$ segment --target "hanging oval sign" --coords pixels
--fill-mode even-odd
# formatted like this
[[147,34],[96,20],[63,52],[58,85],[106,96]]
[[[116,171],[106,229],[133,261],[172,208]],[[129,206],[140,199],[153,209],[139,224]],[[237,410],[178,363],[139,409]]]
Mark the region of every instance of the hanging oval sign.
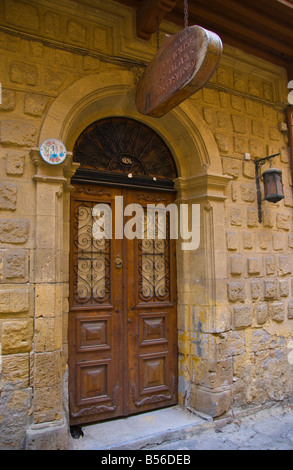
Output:
[[45,140],[41,145],[40,148],[40,154],[44,161],[50,164],[55,165],[62,163],[65,160],[66,156],[66,149],[63,143],[56,139],[53,138]]
[[147,67],[138,84],[136,95],[136,106],[139,112],[143,114],[155,117],[161,117],[169,111],[203,87],[211,78],[217,67],[222,54],[222,42],[218,35],[199,26],[195,25],[182,30],[173,36],[168,36],[164,39],[161,47],[156,55]]

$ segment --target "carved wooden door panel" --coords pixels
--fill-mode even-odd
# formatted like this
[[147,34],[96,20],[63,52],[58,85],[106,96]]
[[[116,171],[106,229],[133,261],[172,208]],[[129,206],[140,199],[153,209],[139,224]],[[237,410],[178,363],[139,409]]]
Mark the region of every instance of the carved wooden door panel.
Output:
[[[147,219],[146,204],[169,204],[174,198],[173,194],[141,190],[134,190],[82,184],[76,185],[72,195],[71,210],[70,296],[69,331],[69,395],[71,424],[93,422],[131,414],[177,403],[177,350],[175,250],[174,241],[169,239],[167,227],[166,239],[147,239]],[[124,207],[132,203],[140,204],[144,211],[143,239],[118,238],[115,233],[115,196],[123,196]],[[112,239],[95,239],[92,231],[97,218],[92,209],[98,204],[104,204],[112,210]],[[124,217],[125,224],[132,217]],[[158,219],[154,220],[158,229]]]

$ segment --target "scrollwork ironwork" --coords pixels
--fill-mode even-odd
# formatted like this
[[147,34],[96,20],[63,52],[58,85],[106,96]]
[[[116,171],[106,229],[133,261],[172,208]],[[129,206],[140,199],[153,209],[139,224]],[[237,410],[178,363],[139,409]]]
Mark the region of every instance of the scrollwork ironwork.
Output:
[[96,121],[85,129],[77,140],[73,152],[74,160],[80,163],[82,168],[92,168],[101,172],[127,174],[149,178],[156,177],[172,181],[177,175],[176,167],[170,151],[160,136],[159,136],[149,127],[133,119],[118,117],[113,117]]
[[92,229],[94,221],[92,214],[92,209],[95,203],[87,202],[83,202],[76,206],[74,213],[73,265],[74,279],[73,283],[74,287],[73,293],[74,303],[86,305],[90,305],[94,303],[104,303],[109,301],[110,293],[110,240],[105,238],[97,239],[92,236]]

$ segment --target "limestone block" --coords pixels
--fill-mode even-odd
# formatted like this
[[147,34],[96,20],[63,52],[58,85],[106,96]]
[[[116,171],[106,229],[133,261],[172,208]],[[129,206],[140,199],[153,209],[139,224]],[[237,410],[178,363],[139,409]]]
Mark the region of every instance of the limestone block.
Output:
[[203,88],[203,100],[205,103],[214,104],[218,104],[218,98],[217,100],[218,94],[217,96],[217,91],[210,88]]
[[245,102],[246,110],[247,114],[257,117],[263,117],[262,106],[262,104],[255,101],[254,101],[247,99]]
[[194,378],[195,383],[202,385],[211,389],[217,389],[217,388],[230,385],[232,382],[233,375],[232,366],[232,357],[222,359],[214,360],[205,360],[196,368]]
[[243,332],[239,331],[235,331],[231,330],[231,331],[227,332],[227,342],[225,350],[223,350],[223,355],[234,356],[245,353],[245,337]]
[[236,159],[227,157],[222,159],[223,173],[234,177],[236,178],[239,176],[240,172],[240,161]]
[[[243,163],[243,175],[248,178],[253,179],[255,179],[255,163],[254,165],[253,161],[246,161],[244,162]],[[244,149],[243,152],[244,154]]]
[[241,256],[231,256],[230,259],[230,271],[231,275],[241,275],[243,271],[243,260]]
[[256,197],[255,185],[246,184],[242,184],[240,187],[241,191],[241,197],[243,201],[248,202],[254,202],[254,201]]
[[10,80],[15,83],[24,84],[32,86],[36,85],[38,80],[38,71],[37,66],[22,62],[13,62],[10,66],[9,74],[10,76]]
[[227,286],[228,288],[228,299],[232,302],[241,301],[245,301],[245,286],[244,282],[240,281],[236,282],[228,282]]
[[28,271],[28,262],[27,255],[25,251],[20,251],[14,252],[16,251],[5,250],[4,257],[4,261],[3,274],[4,278],[11,282],[14,278],[19,282],[20,280],[27,281]]
[[227,87],[231,87],[232,85],[232,70],[228,68],[221,66],[217,69],[217,74],[216,72],[217,78],[217,83],[220,85]]
[[25,157],[24,153],[23,151],[13,150],[9,150],[6,154],[6,171],[7,175],[11,175],[15,176],[18,175],[22,175],[24,171]]
[[7,0],[5,3],[5,18],[7,22],[13,25],[30,29],[35,31],[39,29],[39,16],[38,9],[34,6],[28,3],[23,2],[18,0]]
[[258,304],[257,307],[257,313],[256,311],[257,317],[257,323],[260,324],[264,324],[268,319],[268,307],[266,303],[262,303],[264,304]]
[[288,319],[293,319],[293,301],[290,301],[288,304]]
[[245,306],[236,306],[233,308],[234,318],[234,327],[237,328],[244,328],[250,326],[252,323],[253,315],[252,311],[252,307],[248,305],[243,305]]
[[261,158],[264,154],[265,150],[264,145],[264,143],[256,139],[250,139],[249,142],[249,153],[250,153],[252,157],[259,158]]
[[246,78],[243,74],[238,72],[234,72],[233,75],[233,82],[234,88],[238,91],[245,92],[247,88]]
[[14,210],[16,209],[17,197],[17,193],[18,189],[16,185],[9,183],[0,183],[0,210]]
[[268,248],[269,244],[269,239],[268,234],[264,233],[260,233],[259,236],[259,245],[262,250],[266,250]]
[[1,442],[0,444],[1,450],[19,450],[23,449],[25,429],[31,423],[32,403],[32,391],[31,387],[24,389],[15,389],[11,386],[7,385],[6,390],[2,388],[1,401],[5,406],[4,412],[1,416]]
[[276,218],[276,225],[278,229],[289,230],[290,230],[291,226],[290,216],[289,214],[281,213],[277,213]]
[[279,141],[281,136],[280,135],[279,129],[276,127],[271,127],[269,131],[269,135],[270,139],[275,141]]
[[230,250],[237,250],[238,248],[238,240],[237,233],[235,232],[227,231],[226,234],[226,239],[227,249]]
[[24,106],[24,113],[29,115],[38,116],[42,116],[43,113],[48,102],[48,97],[46,96],[34,93],[28,93],[25,95]]
[[232,108],[238,111],[244,112],[244,99],[242,97],[234,95],[231,95],[231,104]]
[[274,279],[270,280],[265,280],[264,283],[264,294],[265,298],[269,300],[273,300],[278,298],[278,288],[277,281]]
[[30,55],[33,57],[43,57],[44,53],[44,46],[42,43],[34,41],[30,41],[29,46]]
[[61,383],[54,386],[40,387],[36,387],[34,395],[35,401],[35,407],[34,420],[36,424],[49,422],[53,422],[61,419],[62,415],[62,396]]
[[217,122],[217,127],[225,129],[226,133],[228,131],[230,122],[229,118],[229,114],[225,113],[227,112],[218,111],[216,114]]
[[273,233],[273,248],[275,251],[279,251],[283,249],[285,247],[284,238],[283,234],[279,233]]
[[226,134],[216,133],[214,135],[220,152],[227,153],[229,150],[229,142],[228,137]]
[[2,219],[0,222],[0,242],[5,243],[10,243],[17,244],[26,242],[28,238],[29,230],[29,222],[26,220],[18,220]]
[[29,293],[28,289],[5,289],[0,291],[0,313],[16,313],[27,312],[29,308]]
[[274,94],[273,93],[272,84],[268,82],[263,82],[263,93],[264,99],[265,99],[271,102],[273,101]]
[[270,305],[270,313],[271,317],[274,321],[279,322],[283,321],[285,316],[285,308],[283,303],[281,302],[275,302]]
[[213,109],[209,107],[203,107],[203,117],[205,121],[209,126],[214,127],[216,126],[216,117]]
[[242,114],[238,114],[236,115],[232,115],[232,120],[233,128],[234,132],[242,134],[246,134],[247,130],[247,128],[246,117]]
[[231,198],[233,202],[236,202],[238,198],[238,184],[234,182],[232,182],[231,185]]
[[59,330],[56,326],[56,318],[44,318],[40,317],[35,319],[35,352],[37,353],[56,350],[58,345],[60,347],[57,343],[58,336],[60,337],[61,332],[62,328],[59,324]]
[[0,123],[0,143],[5,144],[12,144],[22,146],[33,146],[35,143],[36,133],[36,129],[34,125],[28,122],[22,121],[7,120],[5,121],[2,120]]
[[251,351],[254,352],[258,352],[263,350],[268,349],[269,345],[271,345],[271,335],[264,329],[257,329],[253,331],[252,330],[251,343]]
[[220,416],[229,410],[232,400],[232,393],[230,388],[226,389],[216,390],[210,390],[204,387],[199,387],[197,386],[193,388],[191,395],[191,404],[195,409],[213,417]]
[[233,146],[235,153],[237,153],[244,154],[246,150],[248,147],[247,139],[245,137],[239,136],[234,136],[233,139]]
[[51,36],[56,37],[60,37],[62,33],[61,24],[61,19],[60,15],[57,14],[52,12],[47,12],[45,15],[45,24],[44,28],[45,34]]
[[15,107],[15,92],[12,90],[7,89],[3,89],[2,92],[2,102],[0,106],[2,112],[3,111],[10,111],[14,109]]
[[267,227],[272,228],[274,225],[274,215],[273,211],[268,209],[264,209],[262,213],[262,218],[264,227]]
[[265,263],[266,275],[275,274],[275,258],[273,256],[269,256],[265,258]]
[[279,256],[279,275],[284,276],[291,273],[292,271],[292,264],[291,257],[289,256],[285,256]]
[[261,262],[260,258],[252,257],[254,258],[248,258],[247,263],[248,261],[248,274],[253,275],[259,275],[261,271]]
[[247,226],[250,227],[257,227],[258,225],[258,213],[257,209],[250,207],[247,210]]
[[242,225],[242,211],[241,207],[231,207],[230,212],[230,223],[231,225],[240,226]]
[[261,296],[261,285],[260,281],[256,280],[252,280],[251,283],[251,296],[253,300],[256,300],[260,298]]
[[35,313],[36,317],[41,317],[45,318],[52,317],[57,313],[55,312],[56,306],[56,299],[55,301],[56,293],[56,286],[53,284],[47,284],[43,283],[45,284],[40,284],[36,285],[35,290]]
[[69,430],[67,422],[59,422],[59,421],[55,423],[49,422],[47,426],[43,424],[39,427],[35,426],[28,429],[26,433],[26,437],[25,450],[68,450],[69,442],[70,438],[69,434]]
[[20,48],[20,41],[21,41],[20,37],[15,37],[9,34],[6,34],[2,32],[0,32],[0,48],[6,50],[10,52],[18,52]]
[[289,248],[293,248],[293,233],[289,233],[291,234],[288,234],[288,246]]
[[23,353],[31,351],[32,347],[33,331],[33,324],[32,320],[18,320],[14,321],[3,321],[2,338],[2,351],[3,355],[8,354]]
[[230,105],[229,96],[227,92],[223,91],[219,91],[219,94],[220,104],[222,108],[228,108]]
[[279,281],[279,286],[280,296],[283,297],[288,297],[289,295],[289,284],[287,280],[284,279]]
[[11,354],[2,356],[2,371],[4,379],[4,387],[6,382],[12,384],[16,388],[27,388],[29,385],[29,354],[19,353],[21,354]]
[[113,50],[113,40],[110,32],[108,27],[103,28],[100,24],[98,28],[94,28],[94,48],[101,52],[107,52],[111,54]]
[[83,44],[86,42],[86,28],[84,25],[80,23],[75,21],[69,20],[67,26],[67,32],[68,36],[71,41]]
[[69,52],[70,51],[65,51],[57,49],[56,50],[55,52],[56,56],[56,63],[59,65],[67,67],[74,67],[74,57],[73,53]]
[[252,135],[259,137],[264,138],[264,127],[263,122],[255,120],[252,120],[251,125],[251,131]]
[[53,351],[55,352],[37,353],[35,356],[35,388],[52,387],[55,385],[60,384],[62,379],[61,360],[61,355],[60,351]]
[[253,241],[252,234],[249,232],[243,232],[242,236],[243,238],[243,248],[246,249],[252,249],[253,247]]
[[46,69],[46,74],[45,78],[46,86],[49,90],[58,90],[63,84],[66,78],[66,74],[55,69],[48,69],[50,68]]
[[248,79],[248,93],[254,96],[261,98],[263,93],[262,92],[262,82],[258,80],[254,79],[250,79],[249,81]]

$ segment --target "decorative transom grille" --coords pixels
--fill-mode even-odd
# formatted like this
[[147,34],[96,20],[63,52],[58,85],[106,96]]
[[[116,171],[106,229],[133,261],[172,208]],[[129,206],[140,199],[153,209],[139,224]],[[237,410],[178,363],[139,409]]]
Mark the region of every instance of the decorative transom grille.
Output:
[[113,173],[129,176],[129,175],[155,179],[160,178],[167,180],[172,180],[177,177],[176,167],[170,151],[161,138],[151,129],[138,121],[129,118],[113,117],[97,121],[92,124],[85,129],[77,140],[73,152],[75,161],[79,162],[83,168],[98,170],[98,172]]

